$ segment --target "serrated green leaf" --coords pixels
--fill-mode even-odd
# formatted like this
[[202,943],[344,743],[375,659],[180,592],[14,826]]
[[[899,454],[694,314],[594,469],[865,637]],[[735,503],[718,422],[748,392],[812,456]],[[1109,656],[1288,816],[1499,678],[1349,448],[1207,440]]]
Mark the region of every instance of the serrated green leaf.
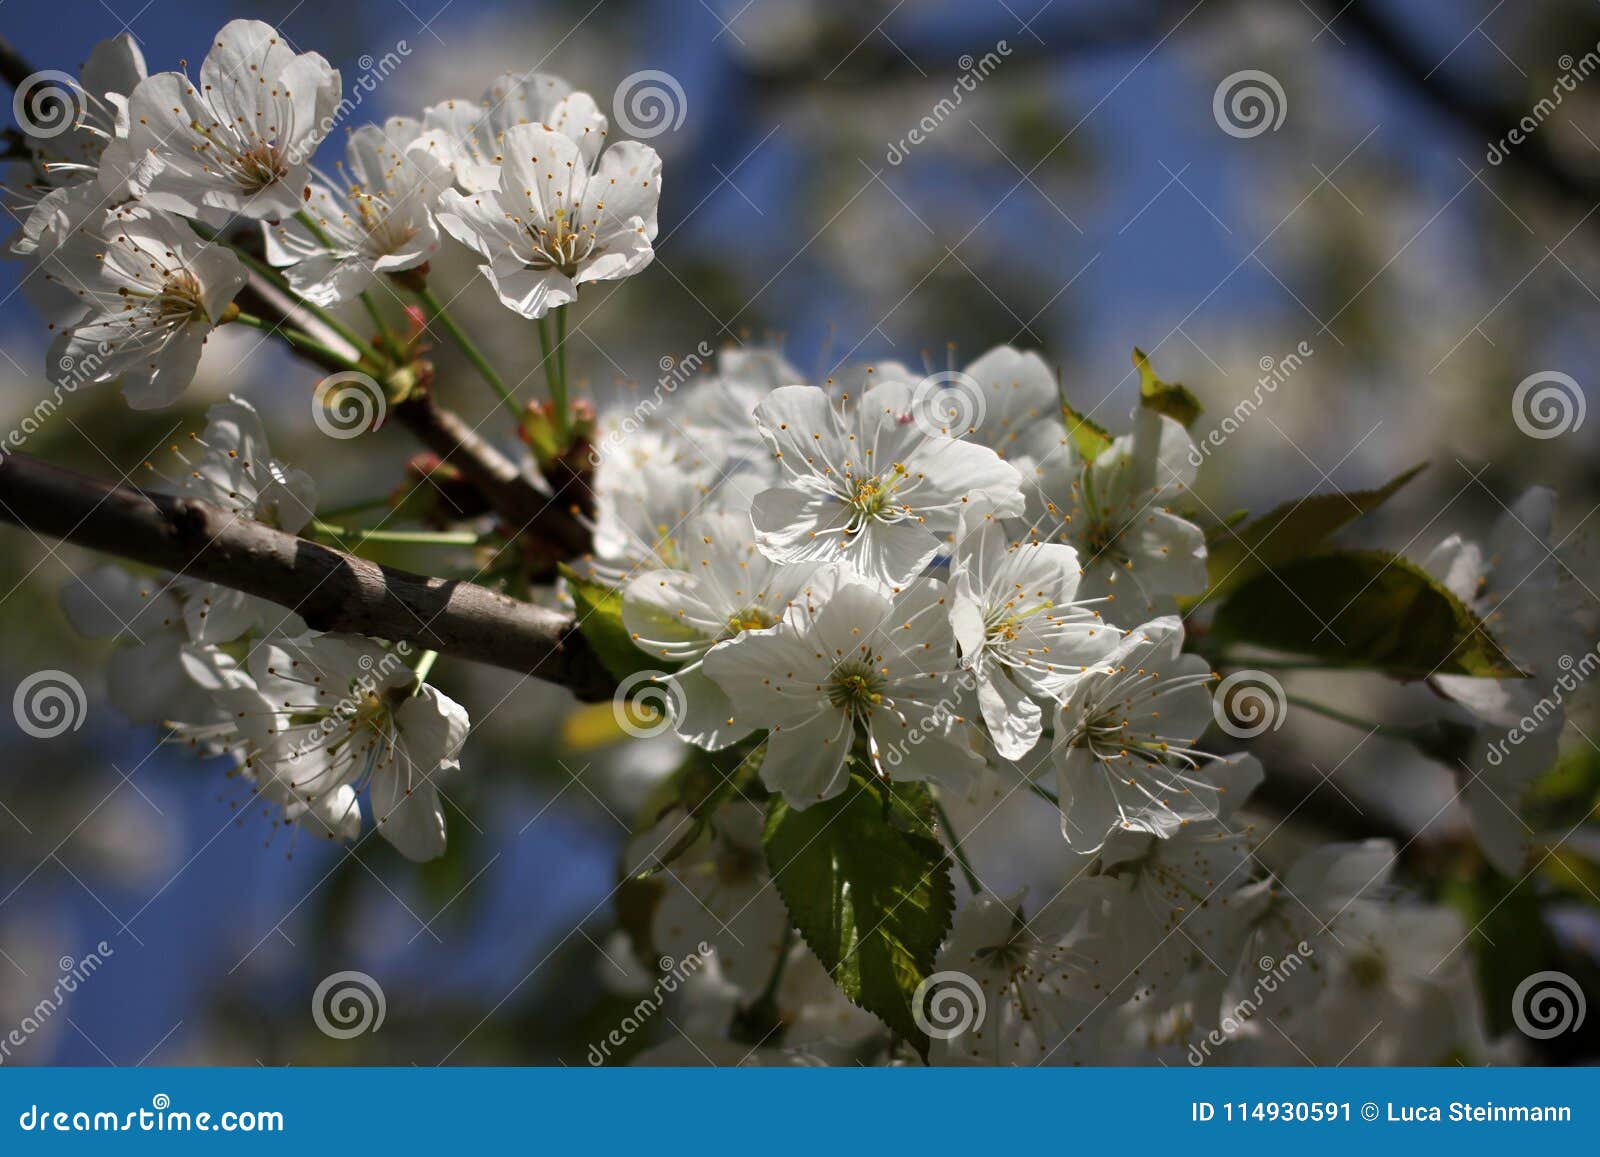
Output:
[[622,590],[583,578],[569,568],[563,567],[562,571],[575,604],[579,629],[610,673],[619,680],[643,671],[669,672],[677,665],[665,662],[658,656],[651,656],[635,645],[622,620]]
[[1215,598],[1264,570],[1287,563],[1315,549],[1339,529],[1379,507],[1428,466],[1424,461],[1375,489],[1317,494],[1283,504],[1231,532],[1225,530],[1208,543],[1208,571],[1212,584],[1205,598]]
[[1075,449],[1085,461],[1092,461],[1113,444],[1113,438],[1107,431],[1063,401],[1061,407],[1063,420]]
[[1141,405],[1174,419],[1187,428],[1201,414],[1202,408],[1197,397],[1183,384],[1165,382],[1156,375],[1147,355],[1136,347],[1133,352],[1133,362],[1140,375]]
[[1438,673],[1513,679],[1523,674],[1500,649],[1476,614],[1415,563],[1386,551],[1333,552],[1301,558],[1255,576],[1233,590],[1218,609],[1211,632],[1222,642],[1248,644],[1353,668],[1376,669],[1401,678],[1424,678]]
[[[936,953],[951,924],[954,900],[947,853],[937,840],[906,829],[892,821],[893,801],[880,793],[903,790],[903,784],[885,788],[855,774],[842,795],[798,811],[775,795],[769,806],[764,842],[770,873],[797,929],[848,998],[876,1015],[926,1057],[928,1041],[912,1015],[912,996],[923,980],[934,971]],[[909,797],[904,803],[913,816],[923,810]]]

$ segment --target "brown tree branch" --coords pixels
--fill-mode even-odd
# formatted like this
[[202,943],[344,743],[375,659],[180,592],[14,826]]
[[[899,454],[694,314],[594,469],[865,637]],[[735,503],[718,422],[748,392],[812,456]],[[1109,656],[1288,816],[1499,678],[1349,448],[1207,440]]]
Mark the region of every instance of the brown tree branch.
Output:
[[439,457],[456,468],[483,493],[492,508],[516,535],[529,535],[553,547],[553,553],[566,559],[588,553],[592,540],[588,530],[572,513],[578,503],[574,495],[545,495],[524,476],[516,464],[475,431],[457,413],[437,404],[429,392],[423,389],[392,409],[393,416]]
[[[516,537],[539,544],[539,563],[529,575],[534,581],[554,578],[556,561],[579,557],[591,550],[592,536],[575,511],[583,508],[589,495],[543,494],[514,463],[452,410],[438,404],[425,386],[391,409],[392,417],[442,460],[459,470]],[[254,272],[238,299],[248,311],[275,324],[293,324],[335,348],[344,349],[348,343]],[[334,362],[320,362],[315,353],[296,352],[333,373],[346,368]],[[352,359],[359,357],[359,351],[349,350]]]
[[21,454],[0,457],[0,519],[48,536],[263,598],[298,613],[313,630],[362,634],[411,644],[532,676],[566,687],[584,701],[609,699],[616,685],[567,614],[515,600],[475,584],[422,576],[380,565],[236,516],[206,501],[144,493],[129,487],[111,485]]
[[[516,465],[455,412],[439,404],[425,386],[391,409],[395,419],[445,462],[455,467],[481,494],[514,535],[538,543],[547,564],[530,577],[545,580],[554,576],[554,561],[579,557],[591,550],[592,536],[576,512],[588,506],[588,493],[545,495]],[[289,324],[306,331],[332,347],[346,349],[346,341],[254,272],[238,299],[248,311],[275,324]],[[239,239],[239,243],[259,248],[258,233]],[[346,367],[329,361],[321,365],[331,373]],[[301,350],[297,354],[318,362],[314,354]],[[351,359],[359,359],[359,351],[350,349]],[[584,486],[581,479],[570,485]]]
[[[1457,79],[1434,61],[1395,24],[1367,0],[1319,0],[1319,6],[1335,33],[1354,34],[1376,62],[1405,87],[1480,140],[1485,149],[1515,127],[1528,110],[1497,99],[1475,80]],[[1588,213],[1600,200],[1600,182],[1571,166],[1553,147],[1548,135],[1530,136],[1506,154],[1507,165]]]
[[13,89],[20,88],[29,76],[33,75],[34,71],[29,62],[18,53],[8,40],[0,36],[0,80]]

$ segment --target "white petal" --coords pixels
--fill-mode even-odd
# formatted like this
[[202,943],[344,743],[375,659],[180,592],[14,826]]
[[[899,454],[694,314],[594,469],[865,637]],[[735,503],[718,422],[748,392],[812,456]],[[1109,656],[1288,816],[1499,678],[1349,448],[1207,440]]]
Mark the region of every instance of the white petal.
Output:
[[852,737],[849,717],[842,712],[825,707],[801,724],[775,728],[769,733],[767,751],[760,768],[761,779],[770,790],[781,792],[788,803],[797,810],[837,795],[847,783],[846,762]]

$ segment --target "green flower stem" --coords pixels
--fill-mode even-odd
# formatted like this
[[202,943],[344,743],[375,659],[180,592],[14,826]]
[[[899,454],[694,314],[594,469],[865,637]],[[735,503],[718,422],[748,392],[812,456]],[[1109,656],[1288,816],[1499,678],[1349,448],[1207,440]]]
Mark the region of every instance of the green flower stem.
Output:
[[538,323],[541,351],[541,363],[544,367],[547,385],[555,415],[555,420],[558,437],[564,446],[567,423],[567,401],[565,383],[560,371],[558,348],[552,342],[548,317],[539,319]]
[[489,362],[484,354],[457,324],[431,290],[425,288],[416,291],[418,298],[429,314],[430,320],[438,322],[499,397],[514,420],[520,424],[521,412],[512,394],[505,385],[502,378]]
[[567,326],[568,308],[562,307],[555,311],[556,317],[555,326],[556,330],[555,349],[557,360],[557,377],[560,384],[559,395],[552,395],[556,405],[556,427],[560,443],[564,447],[568,444],[570,433],[569,400],[570,396],[567,355]]
[[[310,231],[324,249],[330,252],[334,251],[334,245],[329,235],[307,211],[301,210],[295,214],[296,219]],[[377,333],[388,339],[388,328],[367,291],[361,291],[360,298],[376,328]],[[392,348],[392,344],[386,341],[384,345]],[[368,343],[375,350],[378,346]],[[381,351],[387,354],[388,349]]]
[[388,350],[395,350],[400,348],[383,316],[369,291],[362,291],[359,296],[361,302],[373,324],[377,333],[382,337],[383,343]]
[[239,246],[229,243],[217,233],[191,221],[191,227],[203,238],[226,246],[250,269],[293,298],[297,305],[310,312],[347,342],[363,356],[377,355],[377,351],[352,328],[324,308],[307,301],[295,292],[281,273]]
[[358,546],[366,542],[429,545],[478,545],[479,535],[469,532],[438,532],[349,528],[325,522],[317,518],[311,525],[312,533],[317,536],[337,539],[349,546]]
[[281,338],[297,349],[314,354],[356,372],[365,372],[359,363],[351,360],[343,353],[298,330],[272,325],[260,317],[240,311],[232,321],[258,329],[267,334]]
[[425,684],[433,666],[439,657],[439,652],[430,649],[422,653],[414,670],[416,682],[416,693],[420,693],[421,688]]
[[934,808],[940,824],[943,828],[953,854],[970,888],[975,895],[983,892],[981,884],[965,852],[961,847],[959,837],[941,800],[935,795],[934,800]]

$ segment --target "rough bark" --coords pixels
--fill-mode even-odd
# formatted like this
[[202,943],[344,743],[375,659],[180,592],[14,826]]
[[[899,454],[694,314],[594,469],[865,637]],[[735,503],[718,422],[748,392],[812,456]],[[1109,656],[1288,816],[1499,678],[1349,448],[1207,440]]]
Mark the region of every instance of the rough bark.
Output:
[[0,458],[0,520],[98,551],[246,592],[297,612],[314,630],[356,633],[399,641],[522,673],[569,688],[582,700],[608,699],[616,686],[567,614],[516,600],[475,584],[423,576],[378,564],[234,515],[202,500],[144,493],[126,486],[114,486],[19,453]]

